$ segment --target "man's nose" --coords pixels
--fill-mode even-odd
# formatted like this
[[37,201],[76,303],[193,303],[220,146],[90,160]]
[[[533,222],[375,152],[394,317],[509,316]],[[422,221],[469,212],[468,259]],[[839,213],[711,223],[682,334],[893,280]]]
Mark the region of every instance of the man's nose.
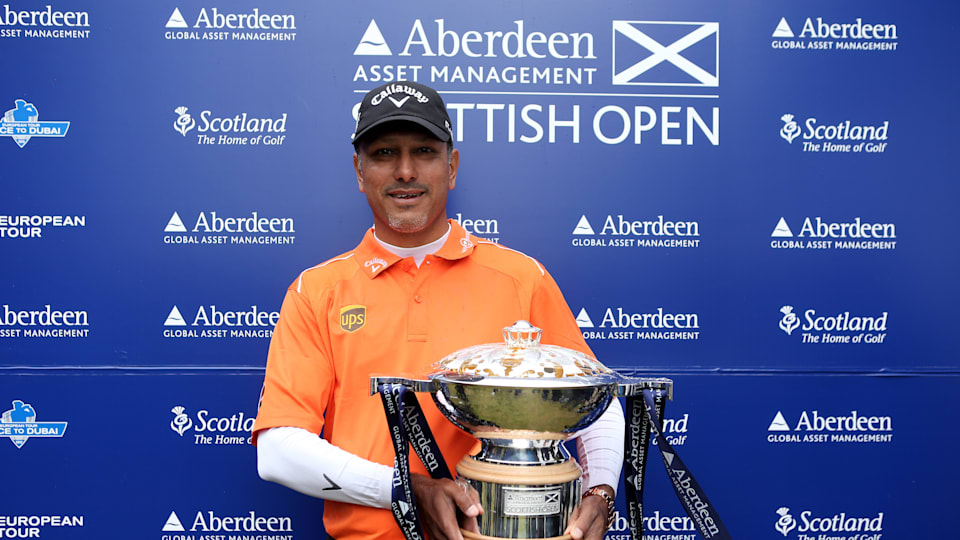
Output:
[[412,181],[416,179],[416,169],[413,157],[409,152],[400,152],[396,165],[395,174],[395,179],[399,181],[408,182]]

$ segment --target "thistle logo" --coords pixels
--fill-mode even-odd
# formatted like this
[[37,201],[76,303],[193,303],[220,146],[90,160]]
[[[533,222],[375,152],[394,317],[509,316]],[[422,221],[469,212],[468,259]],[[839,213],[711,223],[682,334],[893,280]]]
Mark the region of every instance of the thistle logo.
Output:
[[796,314],[793,311],[793,307],[785,304],[780,310],[783,316],[779,323],[779,328],[789,335],[801,325],[800,321]]
[[790,143],[800,135],[801,130],[798,124],[794,120],[794,115],[790,114],[784,114],[781,118],[785,125],[780,130],[780,136]]
[[[182,437],[185,431],[191,428],[193,424],[192,420],[188,415],[184,414],[185,408],[182,406],[177,406],[170,410],[175,416],[170,425],[171,429],[177,433]],[[173,517],[177,517],[174,514]],[[183,530],[182,528],[178,530]]]
[[188,131],[192,130],[196,125],[195,120],[187,112],[189,108],[182,106],[176,108],[174,112],[179,115],[174,124],[175,130],[182,134],[185,137]]
[[789,514],[789,508],[785,507],[782,507],[777,510],[777,514],[780,516],[775,525],[776,530],[786,537],[790,531],[796,528],[797,524],[795,518]]
[[4,412],[0,416],[0,437],[9,437],[14,445],[18,448],[22,448],[26,441],[31,437],[59,438],[63,436],[67,426],[67,422],[36,422],[36,412],[33,406],[20,400],[12,400],[13,408]]
[[18,98],[15,102],[15,108],[7,110],[0,121],[0,136],[10,136],[20,148],[24,147],[32,137],[48,137],[61,138],[66,136],[70,123],[69,121],[38,121],[39,117],[38,111],[35,105]]
[[791,238],[794,236],[790,228],[783,217],[781,217],[770,237],[779,238]]
[[172,13],[166,24],[166,28],[188,28],[188,24],[187,24],[178,7],[176,7]]
[[349,305],[340,308],[340,327],[348,333],[352,333],[360,329],[365,325],[366,319],[366,306],[362,305]]
[[794,34],[791,28],[783,16],[773,33],[771,37],[793,38]]
[[391,56],[392,52],[382,34],[375,20],[371,19],[369,24],[355,50],[353,54],[356,56]]

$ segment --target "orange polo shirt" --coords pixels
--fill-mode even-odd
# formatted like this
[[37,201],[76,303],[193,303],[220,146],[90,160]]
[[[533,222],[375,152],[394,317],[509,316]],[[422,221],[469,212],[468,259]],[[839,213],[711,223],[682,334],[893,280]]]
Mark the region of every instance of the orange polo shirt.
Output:
[[[448,240],[435,255],[428,255],[418,269],[412,258],[401,259],[378,244],[370,228],[357,248],[303,272],[287,291],[269,350],[263,396],[253,432],[282,425],[302,428],[324,436],[331,444],[366,459],[392,467],[394,452],[380,397],[369,395],[369,377],[375,375],[423,377],[435,370],[431,366],[449,353],[478,344],[503,342],[502,328],[522,318],[543,329],[542,342],[575,349],[592,355],[556,283],[536,260],[516,251],[468,234],[457,222],[450,220],[451,228]],[[389,510],[326,500],[323,523],[329,535],[339,539],[403,538]],[[445,460],[452,469],[477,441],[445,419],[426,395],[419,398]],[[411,459],[411,471],[428,474],[416,457]]]

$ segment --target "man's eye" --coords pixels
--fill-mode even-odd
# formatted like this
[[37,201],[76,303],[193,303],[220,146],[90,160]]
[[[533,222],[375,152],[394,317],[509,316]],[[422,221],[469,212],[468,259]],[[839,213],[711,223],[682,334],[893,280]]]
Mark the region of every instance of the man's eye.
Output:
[[418,149],[418,152],[423,153],[434,153],[435,149],[431,147],[422,147]]

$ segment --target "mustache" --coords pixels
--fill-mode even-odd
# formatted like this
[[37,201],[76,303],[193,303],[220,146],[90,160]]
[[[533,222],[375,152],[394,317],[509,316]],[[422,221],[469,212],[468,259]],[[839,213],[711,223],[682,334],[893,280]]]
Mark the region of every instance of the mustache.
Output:
[[385,194],[388,194],[393,191],[406,190],[417,190],[425,192],[431,191],[430,190],[429,186],[415,182],[410,183],[408,182],[398,182],[384,187],[381,191]]

